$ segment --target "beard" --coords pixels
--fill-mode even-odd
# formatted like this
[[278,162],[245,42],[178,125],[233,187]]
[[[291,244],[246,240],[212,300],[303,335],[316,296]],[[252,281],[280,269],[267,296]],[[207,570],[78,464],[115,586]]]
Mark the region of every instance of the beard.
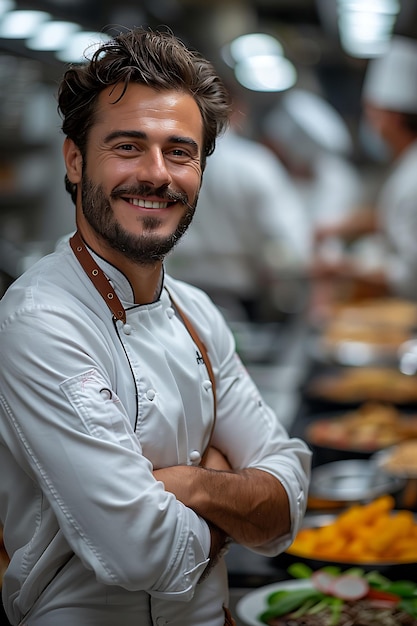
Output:
[[[188,203],[188,195],[171,191],[166,187],[156,189],[146,185],[139,185],[135,187],[116,187],[108,197],[102,186],[94,184],[84,172],[82,179],[82,210],[87,221],[94,231],[109,244],[112,249],[122,254],[130,260],[140,265],[151,265],[163,260],[179,241],[188,228],[193,218],[198,198],[198,193],[192,204]],[[162,224],[158,217],[151,217],[140,218],[143,226],[143,233],[139,235],[132,234],[124,229],[116,219],[111,204],[111,200],[127,195],[148,196],[158,197],[160,201],[175,202],[181,202],[186,208],[185,212],[174,231],[166,237],[154,234],[155,229]]]

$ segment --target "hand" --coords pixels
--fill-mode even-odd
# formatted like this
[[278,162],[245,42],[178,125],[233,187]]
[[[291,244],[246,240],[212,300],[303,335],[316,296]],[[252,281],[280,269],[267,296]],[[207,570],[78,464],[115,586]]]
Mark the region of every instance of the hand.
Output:
[[322,225],[316,227],[313,233],[313,239],[315,246],[316,246],[322,243],[327,239],[342,236],[340,231],[344,229],[338,224],[333,224],[331,225]]
[[357,272],[355,264],[346,256],[333,261],[330,261],[319,256],[317,256],[311,261],[310,272],[310,278],[315,281],[341,278],[349,278]]
[[[155,478],[163,482],[166,490],[174,494],[180,501],[206,520],[223,531],[226,536],[232,537],[234,541],[248,547],[256,547],[288,533],[291,527],[288,498],[283,486],[275,477],[264,471],[253,468],[238,470],[214,470],[207,467],[183,465],[160,469],[154,471]],[[220,458],[214,451],[212,458],[218,462]]]
[[216,447],[210,446],[203,458],[203,464],[200,466],[186,465],[182,465],[158,469],[153,472],[155,478],[164,483],[166,490],[175,494],[175,496],[187,506],[191,506],[190,494],[194,493],[191,485],[196,471],[201,470],[201,468],[219,471],[232,471],[232,468],[227,459]]
[[215,470],[226,471],[231,471],[232,468],[227,459],[218,449],[211,445],[203,457],[203,461],[202,467],[211,469]]

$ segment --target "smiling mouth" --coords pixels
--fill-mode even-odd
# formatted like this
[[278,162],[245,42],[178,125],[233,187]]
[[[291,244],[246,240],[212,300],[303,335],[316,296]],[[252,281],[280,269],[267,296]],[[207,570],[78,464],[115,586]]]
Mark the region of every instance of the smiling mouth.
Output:
[[173,202],[159,201],[153,201],[142,199],[129,198],[128,201],[132,204],[141,208],[160,209],[165,209],[170,205],[175,204]]

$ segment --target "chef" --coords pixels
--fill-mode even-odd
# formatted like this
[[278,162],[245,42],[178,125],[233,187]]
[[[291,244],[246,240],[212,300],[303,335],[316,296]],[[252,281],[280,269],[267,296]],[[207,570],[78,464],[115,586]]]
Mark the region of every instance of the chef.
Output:
[[189,226],[195,208],[205,163],[229,117],[229,96],[209,63],[170,33],[138,28],[122,33],[98,49],[86,64],[67,68],[57,97],[63,122],[66,187],[75,205],[77,232],[15,281],[0,302],[0,352],[4,360],[0,369],[0,517],[10,564],[3,578],[3,600],[10,624],[33,626],[231,626],[224,551],[232,540],[267,556],[285,551],[297,532],[305,512],[311,452],[301,440],[291,438],[262,398],[236,354],[233,338],[221,314],[205,294],[164,274],[164,257]]
[[337,235],[349,242],[372,232],[377,235],[368,246],[352,246],[354,253],[344,258],[340,264],[322,264],[316,268],[317,274],[357,279],[377,293],[395,295],[416,300],[417,296],[417,247],[415,243],[417,230],[417,41],[401,36],[394,36],[386,53],[370,61],[366,72],[362,95],[364,112],[369,123],[380,138],[380,156],[390,159],[390,169],[378,192],[376,206],[358,210],[351,217],[336,224],[319,229],[316,234],[318,241]]

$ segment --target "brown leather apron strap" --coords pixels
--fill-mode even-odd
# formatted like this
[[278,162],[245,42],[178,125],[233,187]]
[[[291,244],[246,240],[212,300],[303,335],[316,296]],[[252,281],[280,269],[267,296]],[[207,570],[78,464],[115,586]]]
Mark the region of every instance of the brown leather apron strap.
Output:
[[225,615],[225,619],[224,626],[236,626],[236,623],[232,616],[232,615],[228,607],[223,606],[224,611]]
[[[79,262],[90,279],[110,309],[115,319],[126,323],[126,312],[114,289],[111,284],[88,250],[79,232],[77,231],[70,239],[70,245]],[[213,401],[213,422],[210,439],[214,429],[216,418],[216,388],[215,379],[211,363],[206,348],[188,317],[169,294],[172,304],[177,311],[190,335],[200,351],[203,359],[212,385]],[[208,445],[202,459],[203,465],[208,449]]]
[[87,249],[78,231],[70,238],[70,245],[75,255],[86,273],[109,307],[116,319],[120,319],[125,324],[126,322],[126,314],[125,310],[113,288],[110,282]]
[[217,406],[216,385],[215,378],[210,359],[205,346],[188,317],[175,301],[170,293],[171,302],[181,318],[190,335],[199,349],[202,355],[210,380],[212,385],[213,401],[213,422],[209,442],[204,453],[201,461],[201,465],[204,465],[214,430],[216,421]]

